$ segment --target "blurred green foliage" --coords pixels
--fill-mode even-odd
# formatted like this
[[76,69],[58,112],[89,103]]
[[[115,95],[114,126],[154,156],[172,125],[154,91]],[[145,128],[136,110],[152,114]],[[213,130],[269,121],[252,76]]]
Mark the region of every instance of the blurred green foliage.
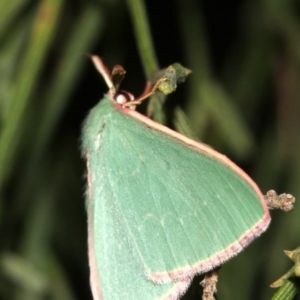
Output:
[[[264,192],[273,188],[279,193],[291,193],[297,198],[300,194],[300,8],[297,0],[242,0],[233,2],[188,0],[182,1],[146,1],[156,56],[149,70],[141,62],[142,54],[135,39],[131,12],[135,9],[133,1],[110,0],[0,0],[0,298],[16,300],[61,299],[91,299],[86,246],[86,220],[84,199],[85,173],[84,163],[80,156],[80,127],[85,116],[106,90],[105,84],[83,53],[98,53],[110,67],[120,63],[128,70],[124,87],[138,95],[144,88],[143,67],[148,77],[158,60],[161,68],[177,61],[193,71],[185,83],[179,87],[176,93],[169,96],[164,106],[154,106],[155,110],[163,109],[168,124],[209,144],[242,166],[255,180]],[[273,221],[268,231],[242,253],[223,266],[220,272],[218,291],[219,299],[269,299],[275,291],[269,288],[269,284],[291,267],[291,263],[283,254],[282,249],[294,249],[300,242],[300,208],[297,204],[292,213],[272,212]],[[184,299],[201,299],[197,280]]]

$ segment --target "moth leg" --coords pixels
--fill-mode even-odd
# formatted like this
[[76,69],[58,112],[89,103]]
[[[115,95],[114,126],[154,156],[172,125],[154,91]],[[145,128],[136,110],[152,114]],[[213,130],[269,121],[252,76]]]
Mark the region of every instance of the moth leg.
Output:
[[151,91],[143,95],[136,99],[131,101],[124,104],[124,107],[129,107],[133,105],[137,105],[141,103],[144,100],[151,96],[156,92],[158,88],[161,83],[166,81],[169,80],[165,77],[163,77],[159,79],[152,88]]

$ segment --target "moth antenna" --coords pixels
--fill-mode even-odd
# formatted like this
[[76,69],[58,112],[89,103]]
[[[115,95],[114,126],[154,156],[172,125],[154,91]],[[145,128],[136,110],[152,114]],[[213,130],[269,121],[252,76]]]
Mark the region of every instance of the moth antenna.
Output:
[[105,81],[109,89],[109,93],[114,94],[116,93],[116,89],[111,78],[110,72],[109,71],[104,64],[99,56],[95,55],[91,55],[89,54],[87,55],[91,58],[94,65],[100,74],[101,74]]

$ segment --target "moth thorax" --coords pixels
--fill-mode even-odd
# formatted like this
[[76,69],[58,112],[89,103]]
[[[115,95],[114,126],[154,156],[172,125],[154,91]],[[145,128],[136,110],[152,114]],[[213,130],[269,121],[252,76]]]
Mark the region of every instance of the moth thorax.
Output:
[[120,104],[122,105],[126,104],[126,103],[131,101],[134,100],[134,96],[130,93],[126,91],[122,90],[120,91],[119,92],[115,94],[113,98]]

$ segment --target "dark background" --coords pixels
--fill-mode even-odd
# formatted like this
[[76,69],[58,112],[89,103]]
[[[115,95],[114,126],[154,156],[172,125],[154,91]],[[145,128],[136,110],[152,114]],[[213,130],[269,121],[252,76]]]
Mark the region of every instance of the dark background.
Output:
[[[83,119],[107,90],[104,82],[84,53],[94,53],[100,55],[110,69],[114,64],[122,64],[128,73],[122,87],[136,95],[142,92],[146,80],[135,37],[127,2],[119,0],[77,1],[65,0],[2,0],[0,4],[0,228],[0,298],[17,300],[58,299],[91,299],[88,280],[89,275],[86,244],[86,219],[84,198],[85,178],[85,166],[80,154],[80,132]],[[177,129],[179,110],[184,112],[196,137],[228,156],[245,170],[257,183],[263,192],[273,188],[279,193],[291,193],[297,198],[300,194],[300,68],[300,39],[299,2],[295,0],[201,1],[194,0],[176,1],[145,1],[157,57],[161,69],[177,61],[193,71],[185,83],[179,86],[176,92],[168,97],[164,110],[168,126]],[[291,267],[292,263],[283,253],[284,248],[291,250],[299,245],[299,205],[293,211],[288,213],[272,211],[272,221],[269,230],[238,256],[223,266],[220,272],[218,291],[219,299],[270,299],[274,292],[268,285]],[[185,299],[201,299],[201,293],[198,287],[199,277]]]

